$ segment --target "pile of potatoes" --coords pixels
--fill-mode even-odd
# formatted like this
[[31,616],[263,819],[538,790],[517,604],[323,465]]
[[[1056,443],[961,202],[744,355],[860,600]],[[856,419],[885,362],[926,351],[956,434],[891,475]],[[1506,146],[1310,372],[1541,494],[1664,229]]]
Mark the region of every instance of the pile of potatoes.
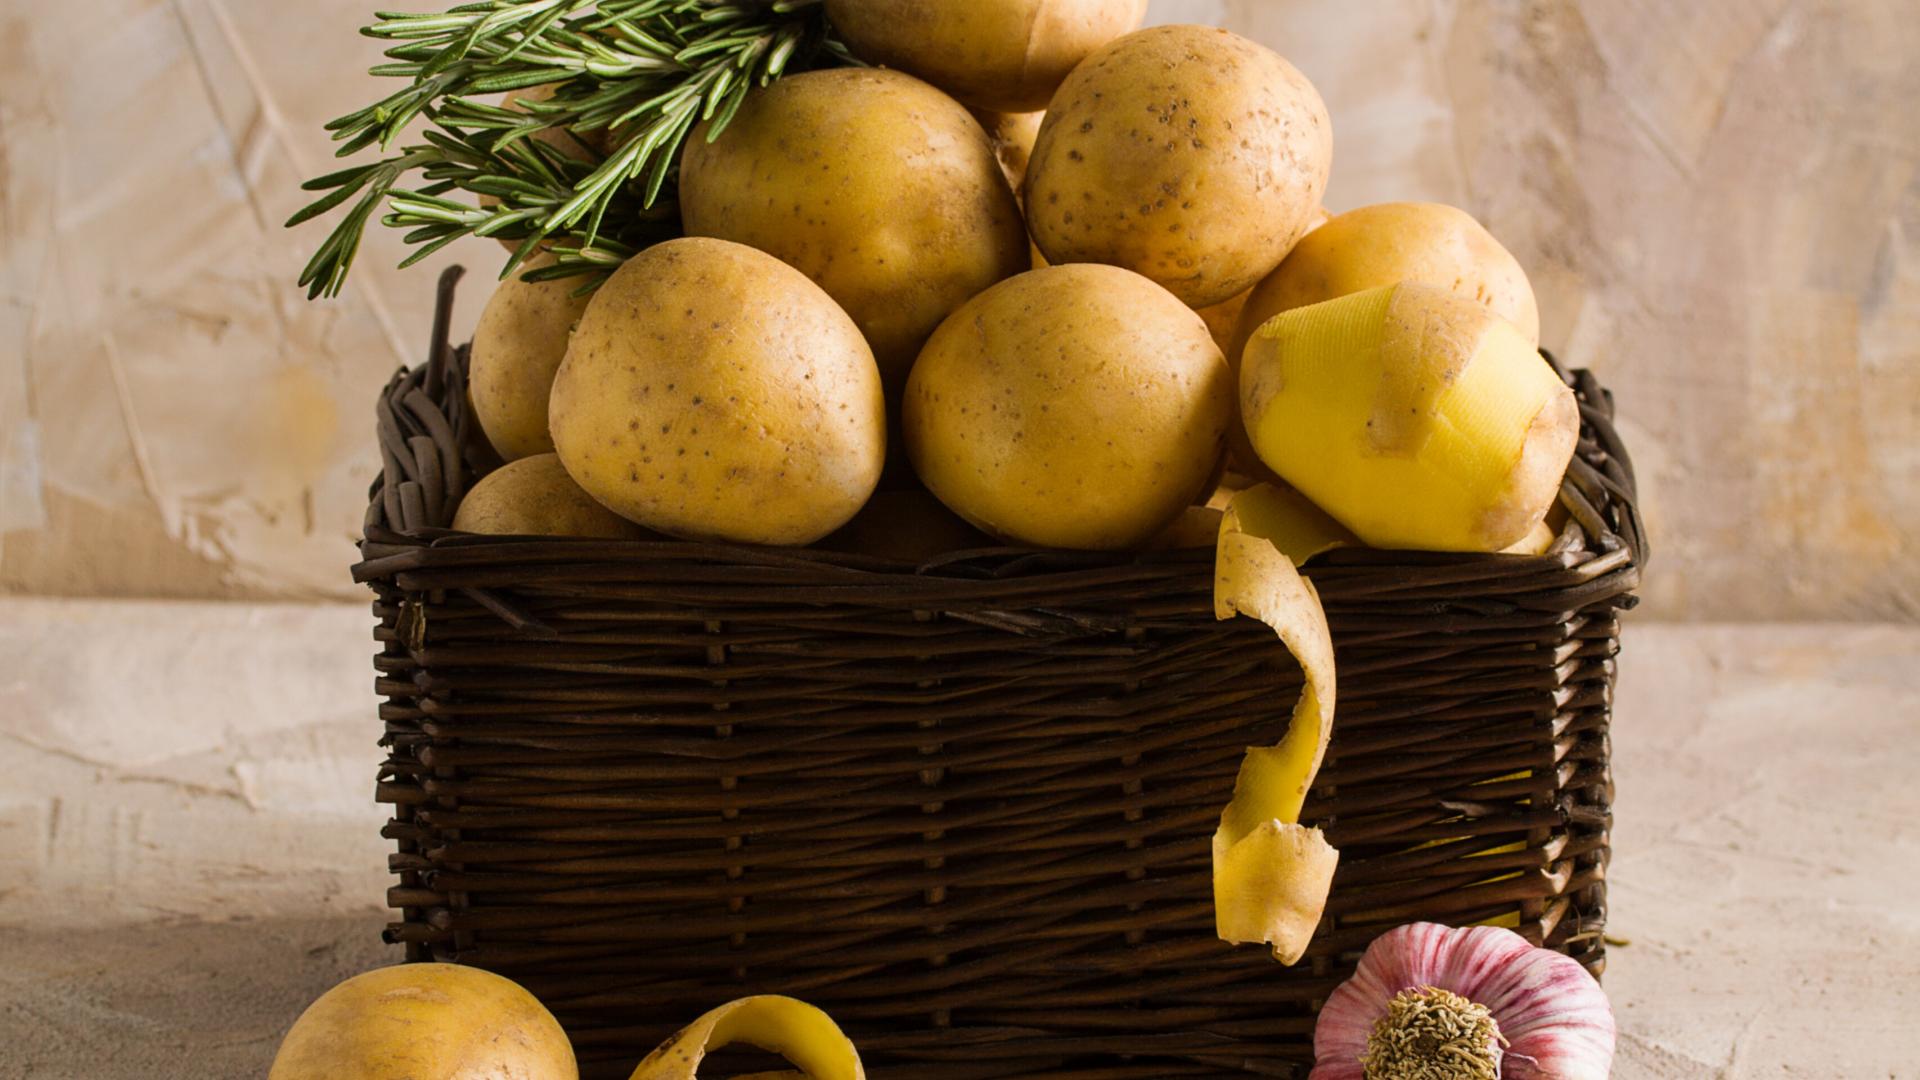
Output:
[[482,479],[460,507],[455,527],[477,532],[821,546],[911,560],[994,543],[1113,551],[1211,543],[1206,507],[1224,484],[1289,484],[1368,544],[1494,552],[1539,532],[1578,436],[1572,394],[1538,355],[1539,318],[1529,281],[1514,257],[1466,212],[1430,203],[1390,203],[1330,216],[1322,205],[1332,161],[1332,122],[1312,83],[1271,49],[1216,27],[1141,27],[1146,0],[826,0],[834,30],[867,65],[796,73],[753,92],[717,137],[704,124],[687,140],[677,176],[684,237],[641,251],[585,299],[574,282],[503,281],[483,312],[471,349],[471,407],[506,466]]

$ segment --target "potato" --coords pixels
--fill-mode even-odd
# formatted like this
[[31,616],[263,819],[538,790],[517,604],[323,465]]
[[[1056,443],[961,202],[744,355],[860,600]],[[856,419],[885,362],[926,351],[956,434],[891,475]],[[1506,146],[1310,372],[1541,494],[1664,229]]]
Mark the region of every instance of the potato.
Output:
[[1264,463],[1371,547],[1497,552],[1525,538],[1553,505],[1577,441],[1580,417],[1573,393],[1515,324],[1443,286],[1403,282],[1284,312],[1259,327],[1246,347],[1238,387],[1251,442]]
[[827,0],[826,10],[833,27],[856,55],[872,64],[899,69],[934,84],[972,107],[1016,113],[1042,109],[1073,68],[1102,45],[1141,26],[1147,7],[1147,0]]
[[1095,262],[1117,265],[1146,275],[1196,309],[1218,304],[1250,288],[1275,268],[1314,219],[1331,165],[1331,125],[1318,92],[1292,65],[1269,49],[1222,29],[1195,26],[1162,26],[1129,34],[1094,54],[1068,77],[1050,103],[1029,167],[1024,201],[1032,236],[1050,263]]
[[[1237,373],[1238,359],[1234,346],[1235,336],[1241,314],[1254,291],[1250,289],[1219,303],[1198,309],[1198,313],[1207,324],[1216,342],[1226,355],[1230,365]],[[1310,220],[1306,229],[1309,234],[1332,217],[1325,207],[1319,207]]]
[[913,370],[902,412],[908,452],[923,482],[947,506],[986,532],[1034,546],[1087,549],[1128,549],[1146,542],[1209,489],[1231,413],[1231,375],[1200,317],[1152,282],[1127,270],[1095,264],[1073,264],[1031,271],[994,287],[956,311],[933,336]]
[[1251,294],[1248,290],[1217,304],[1201,308],[1197,312],[1209,328],[1210,333],[1225,355],[1231,344],[1240,315]]
[[922,488],[877,491],[865,507],[846,525],[817,544],[823,549],[878,556],[917,564],[954,551],[995,546],[995,542],[960,518]]
[[1302,239],[1274,272],[1256,286],[1239,319],[1227,360],[1238,370],[1240,352],[1256,328],[1280,312],[1403,281],[1413,281],[1442,287],[1481,303],[1514,323],[1530,341],[1539,343],[1539,315],[1530,282],[1515,257],[1472,216],[1452,206],[1430,203],[1388,203],[1359,208],[1334,217]]
[[1016,196],[1023,185],[1027,169],[1045,112],[1006,113],[975,109],[970,111],[988,134],[1003,172]]
[[550,420],[559,459],[588,495],[627,518],[674,537],[795,546],[818,540],[847,522],[873,493],[885,454],[885,414],[878,369],[857,327],[829,297],[797,270],[752,247],[708,238],[682,238],[655,245],[629,260],[596,292],[573,336],[552,390]]
[[506,1076],[531,1080],[577,1080],[575,1055],[560,1024],[530,993],[508,979],[474,967],[437,963],[412,963],[377,969],[352,977],[326,992],[301,1014],[283,1040],[271,1065],[267,1080],[497,1080]]
[[[552,452],[554,447],[548,425],[548,399],[554,377],[564,357],[569,334],[587,307],[587,298],[570,295],[581,283],[576,279],[535,283],[524,281],[518,272],[498,284],[483,310],[475,330],[469,360],[470,399],[481,428],[503,461]],[[550,264],[551,257],[543,254],[528,260],[527,270]]]
[[499,535],[540,535],[642,540],[652,534],[594,501],[566,472],[556,454],[548,453],[512,461],[484,477],[463,497],[451,526],[458,531]]
[[847,311],[866,336],[892,396],[896,396],[920,347],[947,314],[986,287],[1028,267],[1027,239],[1016,203],[985,133],[965,109],[924,82],[894,71],[837,69],[790,76],[752,93],[719,138],[710,143],[703,126],[686,141],[680,181],[681,210],[688,235],[715,237],[755,246],[800,269]]

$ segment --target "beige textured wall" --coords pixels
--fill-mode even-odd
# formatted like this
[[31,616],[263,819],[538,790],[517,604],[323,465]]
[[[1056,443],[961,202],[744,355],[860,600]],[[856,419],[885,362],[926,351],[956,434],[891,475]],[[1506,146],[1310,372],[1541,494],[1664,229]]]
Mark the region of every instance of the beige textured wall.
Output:
[[[1654,612],[1676,618],[1920,618],[1920,572],[1911,556],[1920,514],[1920,118],[1920,23],[1909,0],[1541,0],[1155,0],[1156,19],[1222,22],[1275,46],[1311,76],[1326,95],[1337,130],[1333,209],[1400,197],[1450,200],[1478,213],[1529,267],[1541,296],[1547,344],[1574,363],[1596,367],[1617,390],[1650,493],[1660,555],[1646,592]],[[331,167],[320,123],[368,99],[374,46],[354,33],[368,6],[360,0],[0,0],[0,589],[25,593],[209,597],[359,596],[344,574],[374,466],[369,418],[372,393],[425,339],[433,266],[395,273],[398,243],[381,236],[367,247],[345,298],[309,305],[291,283],[321,227],[287,233],[278,224],[302,202],[296,181]],[[492,270],[498,249],[475,241],[440,258]],[[481,293],[469,289],[459,325],[469,327]]]

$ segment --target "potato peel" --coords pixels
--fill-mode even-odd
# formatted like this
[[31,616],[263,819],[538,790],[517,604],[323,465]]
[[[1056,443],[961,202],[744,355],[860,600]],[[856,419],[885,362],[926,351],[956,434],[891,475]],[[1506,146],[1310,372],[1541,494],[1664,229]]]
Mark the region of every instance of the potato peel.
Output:
[[1298,505],[1270,485],[1259,485],[1237,495],[1224,514],[1218,539],[1215,586],[1215,614],[1221,620],[1244,614],[1270,625],[1301,666],[1305,680],[1286,735],[1276,746],[1249,748],[1212,843],[1216,929],[1219,938],[1237,944],[1266,943],[1283,965],[1300,960],[1322,914],[1339,856],[1317,828],[1300,826],[1298,817],[1329,743],[1336,690],[1331,634],[1317,593],[1295,568],[1331,537],[1303,527]]
[[798,1070],[755,1074],[750,1080],[865,1080],[865,1073],[855,1046],[823,1010],[797,999],[773,994],[740,998],[709,1011],[668,1040],[646,1058],[631,1075],[629,1080],[694,1080],[706,1055],[738,1041],[784,1056]]

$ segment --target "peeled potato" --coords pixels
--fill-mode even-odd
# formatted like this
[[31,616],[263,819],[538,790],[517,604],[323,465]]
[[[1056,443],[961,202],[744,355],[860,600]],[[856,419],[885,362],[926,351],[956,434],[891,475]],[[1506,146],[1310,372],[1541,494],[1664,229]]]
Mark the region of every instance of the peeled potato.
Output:
[[762,251],[721,240],[687,237],[651,246],[622,265],[594,295],[573,336],[553,386],[549,416],[557,452],[567,471],[594,499],[629,519],[673,537],[798,546],[817,540],[843,525],[863,506],[878,483],[886,446],[884,402],[873,356],[852,320],[804,274]]
[[906,446],[924,484],[955,512],[989,533],[1034,546],[1085,549],[1129,549],[1145,543],[1210,488],[1231,410],[1231,379],[1203,321],[1169,294],[1139,275],[1115,267],[1077,263],[1028,272],[988,290],[957,311],[935,333],[912,371],[903,410]]
[[921,346],[946,315],[983,289],[1029,267],[1028,243],[1017,204],[987,135],[965,108],[924,82],[896,71],[848,68],[802,73],[753,91],[718,138],[709,143],[707,126],[697,128],[685,144],[680,181],[681,209],[687,234],[735,241],[764,250],[808,275],[851,316],[868,340],[891,396],[896,397]]
[[1041,110],[1069,72],[1096,48],[1141,26],[1147,7],[1147,0],[826,0],[826,11],[834,29],[858,57],[870,63],[902,70],[930,82],[970,106],[1006,112]]
[[1264,46],[1219,28],[1163,25],[1133,33],[1101,49],[1072,72],[1049,104],[1027,173],[1025,207],[1032,236],[1050,263],[1095,262],[1120,266],[1148,276],[1195,309],[1220,303],[1250,288],[1275,268],[1313,221],[1327,183],[1332,151],[1331,125],[1323,101],[1308,80],[1286,60]]
[[451,526],[458,531],[498,535],[541,535],[625,539],[646,539],[648,531],[612,512],[592,499],[567,473],[554,453],[524,458],[507,464],[483,477],[463,498]]
[[1552,507],[1578,437],[1579,415],[1573,394],[1518,327],[1471,300],[1435,286],[1405,282],[1286,312],[1261,326],[1247,346],[1239,379],[1241,406],[1252,445],[1263,462],[1372,547],[1498,552],[1524,538]]
[[[579,280],[527,283],[518,273],[499,283],[482,312],[472,341],[469,372],[470,396],[475,415],[489,442],[505,461],[551,452],[555,449],[548,424],[548,400],[555,375],[564,357],[572,329],[586,309],[588,298],[571,296]],[[551,264],[552,257],[540,254],[527,262],[527,270]]]
[[539,1001],[512,981],[475,967],[420,962],[377,969],[350,978],[325,993],[301,1014],[283,1041],[270,1068],[267,1080],[498,1080],[507,1076],[527,1080],[576,1080],[578,1073],[573,1051],[561,1026]]

